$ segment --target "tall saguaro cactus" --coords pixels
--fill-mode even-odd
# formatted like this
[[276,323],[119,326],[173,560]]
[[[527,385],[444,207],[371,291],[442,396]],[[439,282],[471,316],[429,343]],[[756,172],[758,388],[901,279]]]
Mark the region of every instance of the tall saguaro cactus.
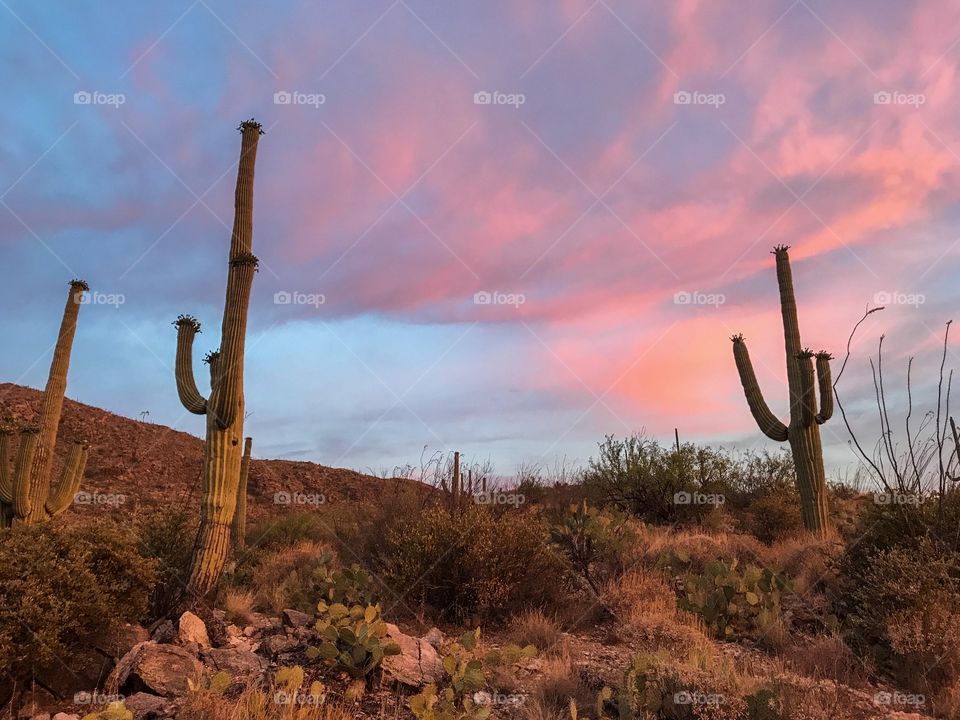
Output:
[[259,138],[263,132],[260,124],[251,119],[240,124],[241,148],[235,195],[235,215],[230,247],[225,305],[222,321],[220,349],[207,357],[210,366],[211,394],[205,399],[197,389],[192,368],[192,348],[195,335],[200,332],[200,324],[190,316],[180,316],[177,321],[176,384],[181,402],[189,412],[206,415],[206,439],[202,477],[201,522],[195,547],[187,590],[193,598],[206,596],[215,588],[227,560],[241,474],[244,413],[244,358],[246,325],[253,278],[259,261],[252,253],[252,213],[255,160]]
[[6,527],[16,520],[27,523],[40,522],[62,512],[71,504],[80,484],[86,464],[88,449],[85,443],[74,443],[69,451],[57,483],[52,485],[53,458],[62,411],[70,359],[80,306],[89,287],[83,280],[72,280],[46,385],[41,402],[38,427],[24,429],[20,433],[15,465],[12,474],[10,469],[12,429],[6,428],[0,429],[0,518]]
[[[833,412],[833,398],[830,367],[831,355],[823,351],[815,353],[802,347],[787,245],[774,248],[783,322],[790,405],[790,422],[787,426],[773,414],[762,396],[743,336],[738,334],[732,338],[734,357],[749,408],[761,431],[773,440],[789,442],[795,466],[797,488],[800,496],[802,517],[806,530],[823,535],[828,527],[828,517],[825,472],[819,426],[829,420]],[[819,385],[820,404],[817,408],[817,392],[814,382],[814,357]]]

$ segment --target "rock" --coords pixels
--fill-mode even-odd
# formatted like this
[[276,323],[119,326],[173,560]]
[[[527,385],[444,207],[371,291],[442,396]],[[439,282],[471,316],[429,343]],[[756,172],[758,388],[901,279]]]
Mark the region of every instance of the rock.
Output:
[[134,714],[134,720],[147,720],[162,714],[168,702],[166,698],[142,692],[139,692],[124,699],[124,706]]
[[282,611],[282,620],[283,624],[289,627],[300,628],[307,627],[313,623],[313,616],[293,609],[286,609]]
[[187,611],[182,614],[178,623],[178,636],[181,644],[186,645],[190,643],[196,643],[200,648],[210,647],[210,641],[205,623],[194,613]]
[[54,715],[52,720],[80,720],[79,716],[75,714],[70,714],[62,712],[58,712],[58,713]]
[[261,642],[259,650],[263,654],[267,654],[270,656],[275,656],[282,653],[290,652],[299,646],[298,640],[284,635],[270,635]]
[[189,682],[198,680],[203,672],[203,667],[197,659],[183,649],[174,645],[160,645],[153,641],[145,641],[137,645],[119,661],[107,683],[108,687],[122,690],[128,687],[135,690],[146,688],[154,693],[168,697],[176,697],[184,695],[190,690]]
[[443,675],[442,661],[434,647],[426,640],[412,637],[401,632],[396,625],[387,623],[387,635],[382,642],[393,642],[400,646],[401,654],[384,658],[382,666],[384,671],[397,682],[413,687],[420,687],[427,684],[437,682]]
[[251,651],[232,648],[218,648],[205,650],[202,655],[205,663],[216,672],[225,671],[234,679],[257,675],[267,668],[269,664],[263,657]]
[[32,720],[50,720],[50,714],[48,713],[42,713],[34,715],[31,719]]
[[243,634],[247,637],[253,637],[256,633],[258,629],[251,625],[247,626],[243,629]]
[[439,652],[445,640],[445,637],[442,631],[435,627],[432,627],[422,638]]
[[98,638],[95,642],[95,648],[105,655],[116,661],[129,652],[136,644],[150,639],[150,633],[142,626],[138,624],[124,624],[108,631],[102,638]]
[[177,633],[171,620],[163,620],[153,631],[151,638],[155,643],[171,643],[177,637]]

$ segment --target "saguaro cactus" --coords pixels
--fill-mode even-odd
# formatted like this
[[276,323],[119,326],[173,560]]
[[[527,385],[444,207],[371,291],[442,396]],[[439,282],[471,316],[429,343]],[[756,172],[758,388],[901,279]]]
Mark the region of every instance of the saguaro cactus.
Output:
[[[815,353],[802,347],[787,245],[774,248],[783,322],[790,403],[790,422],[787,426],[773,414],[762,396],[743,336],[738,334],[732,338],[734,357],[749,408],[761,431],[773,440],[789,442],[795,465],[797,488],[800,496],[802,518],[806,529],[819,534],[826,533],[828,522],[826,485],[819,425],[829,420],[833,412],[833,399],[830,368],[831,355],[823,351]],[[817,409],[817,392],[814,386],[814,357],[819,384],[820,405]]]
[[0,517],[6,527],[16,520],[28,523],[40,522],[62,512],[71,504],[80,484],[88,454],[86,443],[74,443],[70,448],[56,486],[51,486],[52,463],[62,411],[70,359],[80,307],[89,288],[86,282],[72,279],[46,386],[41,401],[38,427],[21,430],[15,466],[12,475],[10,467],[10,448],[13,431],[8,426],[0,430]]
[[247,493],[252,443],[252,438],[248,437],[245,440],[243,455],[241,461],[240,478],[237,490],[237,502],[232,527],[232,543],[235,550],[242,549],[245,543],[246,526]]
[[194,598],[205,596],[215,588],[227,559],[241,476],[244,405],[243,391],[245,335],[252,284],[258,261],[251,251],[254,172],[258,141],[263,132],[260,124],[251,119],[240,124],[239,128],[242,138],[235,196],[235,215],[230,247],[226,294],[219,350],[208,355],[211,378],[211,394],[205,399],[197,390],[192,367],[192,344],[201,326],[192,316],[181,315],[175,323],[178,329],[176,360],[176,385],[181,402],[189,412],[206,415],[206,440],[202,476],[201,522],[195,546],[187,592]]

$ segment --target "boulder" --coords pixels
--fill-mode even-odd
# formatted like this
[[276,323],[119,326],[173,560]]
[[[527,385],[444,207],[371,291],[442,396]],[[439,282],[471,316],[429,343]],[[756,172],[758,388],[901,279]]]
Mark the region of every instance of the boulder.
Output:
[[201,654],[206,665],[216,672],[225,671],[234,679],[258,675],[268,667],[269,663],[261,656],[251,651],[234,648],[216,648],[206,650]]
[[193,643],[202,648],[210,647],[210,641],[205,623],[198,616],[188,610],[182,614],[178,623],[178,636],[181,645],[187,645]]
[[146,641],[138,644],[119,661],[108,681],[108,687],[123,690],[129,689],[135,691],[145,689],[155,694],[170,697],[178,697],[186,694],[190,689],[190,682],[198,681],[203,672],[203,667],[197,659],[183,649],[174,645],[162,645],[152,641]]
[[265,638],[260,644],[258,652],[270,656],[275,656],[284,653],[291,652],[299,646],[299,641],[295,638],[284,635],[272,635]]
[[138,692],[124,699],[124,703],[125,707],[132,712],[135,720],[149,720],[163,715],[169,699],[144,692]]
[[413,687],[418,687],[437,682],[443,675],[442,661],[434,647],[424,639],[412,637],[401,632],[397,626],[387,623],[387,636],[383,639],[384,643],[394,642],[401,648],[401,654],[386,657],[381,665],[385,673],[399,683]]
[[160,643],[172,643],[177,636],[177,633],[171,620],[164,620],[155,627],[151,635],[151,639],[155,642]]
[[110,630],[95,641],[95,648],[103,654],[115,661],[127,654],[136,644],[150,639],[150,633],[142,626],[138,624],[123,624]]
[[284,625],[295,628],[302,627],[307,627],[313,624],[313,616],[293,609],[286,609],[282,611],[282,621]]

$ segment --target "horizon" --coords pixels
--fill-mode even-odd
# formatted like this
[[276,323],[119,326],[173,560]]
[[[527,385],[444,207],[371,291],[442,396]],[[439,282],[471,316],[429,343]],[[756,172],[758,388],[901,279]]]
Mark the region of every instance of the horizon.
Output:
[[[564,1],[552,16],[502,2],[439,9],[414,0],[307,8],[282,4],[265,15],[257,5],[199,1],[159,6],[78,3],[61,9],[13,1],[0,7],[6,126],[0,210],[5,265],[14,271],[0,289],[0,330],[15,350],[0,357],[1,380],[43,388],[68,279],[82,276],[95,294],[80,314],[66,396],[130,418],[149,410],[151,421],[202,437],[204,419],[186,415],[177,401],[173,369],[176,315],[190,313],[203,323],[196,360],[218,342],[240,120],[253,116],[265,124],[256,177],[253,246],[262,263],[252,289],[245,392],[255,455],[364,470],[415,463],[423,446],[490,461],[507,475],[522,462],[587,461],[605,435],[646,432],[669,446],[678,427],[681,441],[774,452],[786,446],[761,436],[744,400],[728,337],[745,332],[764,396],[776,415],[786,416],[787,396],[779,302],[770,247],[790,244],[803,342],[833,352],[836,377],[851,329],[868,306],[887,305],[860,328],[839,391],[854,426],[870,444],[878,436],[870,363],[883,334],[892,425],[904,422],[907,358],[914,360],[914,413],[935,406],[943,329],[958,301],[956,222],[960,138],[951,116],[960,53],[942,8],[902,3],[759,2],[734,20],[719,7]],[[828,476],[851,472],[856,463],[839,411],[822,429]],[[947,348],[947,369],[958,367],[955,337]]]

